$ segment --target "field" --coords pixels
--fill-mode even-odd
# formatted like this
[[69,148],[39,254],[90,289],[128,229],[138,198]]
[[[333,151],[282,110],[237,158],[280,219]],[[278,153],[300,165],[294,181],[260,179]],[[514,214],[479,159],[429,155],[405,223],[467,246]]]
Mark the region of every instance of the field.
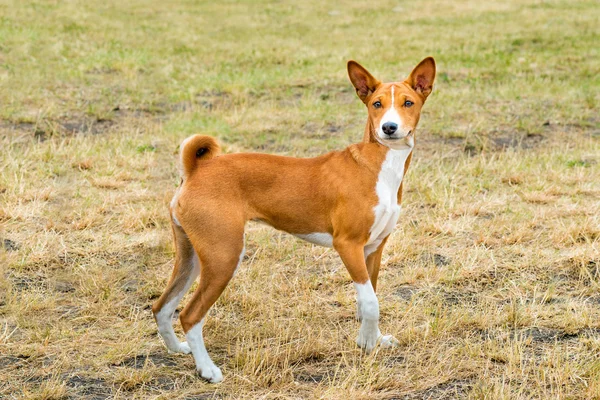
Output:
[[[49,399],[210,399],[214,398],[437,399],[600,399],[600,31],[598,2],[557,0],[421,2],[275,1],[6,1],[0,7],[0,398]],[[393,333],[401,346],[366,356],[356,347],[355,293],[345,268],[333,250],[314,246],[262,225],[249,224],[243,266],[211,312],[204,330],[208,351],[224,373],[224,382],[213,386],[196,377],[191,355],[169,354],[158,337],[150,306],[164,289],[174,258],[167,206],[179,181],[176,163],[177,145],[191,133],[217,136],[226,152],[248,151],[312,157],[361,140],[367,113],[346,76],[346,60],[356,59],[383,81],[402,80],[416,63],[430,54],[437,59],[438,77],[421,119],[413,161],[405,181],[402,215],[385,251],[378,286],[383,333]]]

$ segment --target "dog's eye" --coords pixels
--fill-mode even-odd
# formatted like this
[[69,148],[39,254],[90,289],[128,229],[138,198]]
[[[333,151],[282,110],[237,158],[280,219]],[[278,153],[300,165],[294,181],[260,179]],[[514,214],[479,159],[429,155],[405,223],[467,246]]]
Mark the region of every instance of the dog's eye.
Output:
[[376,108],[381,108],[382,106],[381,102],[379,101],[377,101],[373,103],[373,107]]
[[408,100],[406,100],[404,104],[404,106],[408,108],[412,106],[414,103],[412,101]]

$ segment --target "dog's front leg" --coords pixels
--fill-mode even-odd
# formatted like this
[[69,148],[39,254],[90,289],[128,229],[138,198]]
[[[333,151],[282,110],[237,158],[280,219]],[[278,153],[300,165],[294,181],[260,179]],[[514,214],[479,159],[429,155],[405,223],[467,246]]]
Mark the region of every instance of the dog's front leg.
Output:
[[357,341],[358,346],[364,349],[365,353],[370,353],[377,344],[377,342],[381,335],[378,325],[379,319],[379,303],[370,280],[362,284],[355,282],[354,283],[357,295],[357,302],[361,317],[361,324]]
[[382,255],[385,245],[389,236],[384,238],[374,252],[367,253],[367,247],[365,247],[365,258],[367,269],[374,291],[378,290],[377,289],[377,284]]
[[357,303],[361,320],[361,325],[357,341],[358,346],[362,348],[365,352],[369,353],[374,349],[381,334],[378,326],[379,318],[379,304],[373,287],[370,280],[364,254],[364,243],[357,243],[351,240],[344,240],[337,238],[334,241],[334,246],[348,270],[353,281],[357,294]]

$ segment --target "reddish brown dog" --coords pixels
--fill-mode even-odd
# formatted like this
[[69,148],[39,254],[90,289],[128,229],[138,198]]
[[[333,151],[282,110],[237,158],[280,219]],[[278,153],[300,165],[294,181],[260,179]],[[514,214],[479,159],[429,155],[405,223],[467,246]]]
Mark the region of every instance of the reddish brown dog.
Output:
[[[169,350],[175,352],[192,353],[201,376],[211,382],[219,382],[223,379],[221,371],[210,359],[203,342],[202,327],[208,311],[228,284],[244,255],[244,230],[247,220],[260,221],[316,244],[332,247],[338,252],[354,283],[357,293],[358,315],[362,322],[357,340],[359,346],[369,353],[377,345],[388,347],[395,343],[391,335],[381,335],[378,325],[379,305],[375,292],[383,248],[399,217],[403,177],[410,163],[422,106],[432,90],[435,74],[434,58],[426,58],[417,65],[404,82],[382,83],[356,62],[348,61],[348,73],[359,97],[367,105],[368,115],[363,142],[314,158],[307,159],[248,153],[219,155],[219,146],[212,137],[196,135],[185,140],[181,146],[182,181],[173,198],[170,209],[176,252],[175,266],[165,291],[153,307],[160,334]],[[201,280],[192,298],[179,316],[188,341],[180,343],[174,332],[171,319],[178,303],[199,274]]]

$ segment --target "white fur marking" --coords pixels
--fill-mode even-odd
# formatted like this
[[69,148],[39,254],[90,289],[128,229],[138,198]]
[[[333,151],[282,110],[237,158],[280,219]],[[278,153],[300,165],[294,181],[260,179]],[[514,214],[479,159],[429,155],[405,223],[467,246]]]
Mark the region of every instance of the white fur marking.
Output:
[[223,381],[223,376],[221,371],[214,363],[209,356],[204,343],[202,331],[204,323],[204,319],[203,319],[191,328],[186,334],[187,339],[196,364],[196,368],[202,377],[212,383],[217,383]]
[[190,348],[186,342],[179,342],[173,328],[172,319],[175,310],[181,299],[188,290],[200,272],[200,267],[199,260],[195,252],[192,262],[194,263],[193,268],[183,289],[181,292],[176,294],[171,300],[167,302],[155,316],[157,322],[159,334],[169,351],[174,352],[179,352],[189,354]]
[[398,124],[398,131],[401,132],[404,130],[404,125],[399,114],[395,108],[394,89],[394,86],[391,87],[391,93],[392,103],[390,108],[386,112],[382,118],[379,125],[377,132],[380,138],[385,140],[389,138],[384,134],[383,129],[383,125],[388,122],[392,122]]
[[178,203],[178,198],[180,194],[180,187],[178,187],[175,192],[173,197],[170,203],[170,207],[171,215],[173,221],[176,225],[181,227],[181,225],[175,214],[177,205]]
[[370,237],[364,249],[365,258],[375,251],[381,243],[392,231],[398,219],[401,207],[398,203],[397,194],[404,175],[404,169],[405,163],[412,150],[410,147],[406,149],[396,150],[391,149],[387,151],[386,157],[381,167],[375,189],[379,200],[378,204],[373,209],[375,216],[374,222],[370,230]]
[[294,236],[314,244],[326,247],[333,247],[333,238],[331,234],[327,233],[310,233],[308,234],[294,234]]
[[192,135],[183,140],[180,146],[179,163],[179,168],[181,177],[186,178],[185,172],[183,166],[183,151],[188,142],[196,135]]
[[246,248],[244,246],[240,254],[238,262],[236,268],[234,272],[234,277],[237,272],[242,262],[245,255]]
[[368,281],[364,284],[354,283],[357,294],[357,303],[359,315],[362,321],[357,340],[358,346],[362,348],[368,353],[372,351],[377,344],[378,339],[381,335],[378,325],[379,317],[379,303],[372,285],[370,281]]
[[370,281],[363,284],[354,283],[357,295],[358,316],[362,321],[357,340],[358,346],[362,348],[369,354],[378,344],[381,348],[388,348],[397,347],[400,343],[391,335],[382,335],[379,329],[378,324],[380,314],[379,311],[379,303],[372,285]]

